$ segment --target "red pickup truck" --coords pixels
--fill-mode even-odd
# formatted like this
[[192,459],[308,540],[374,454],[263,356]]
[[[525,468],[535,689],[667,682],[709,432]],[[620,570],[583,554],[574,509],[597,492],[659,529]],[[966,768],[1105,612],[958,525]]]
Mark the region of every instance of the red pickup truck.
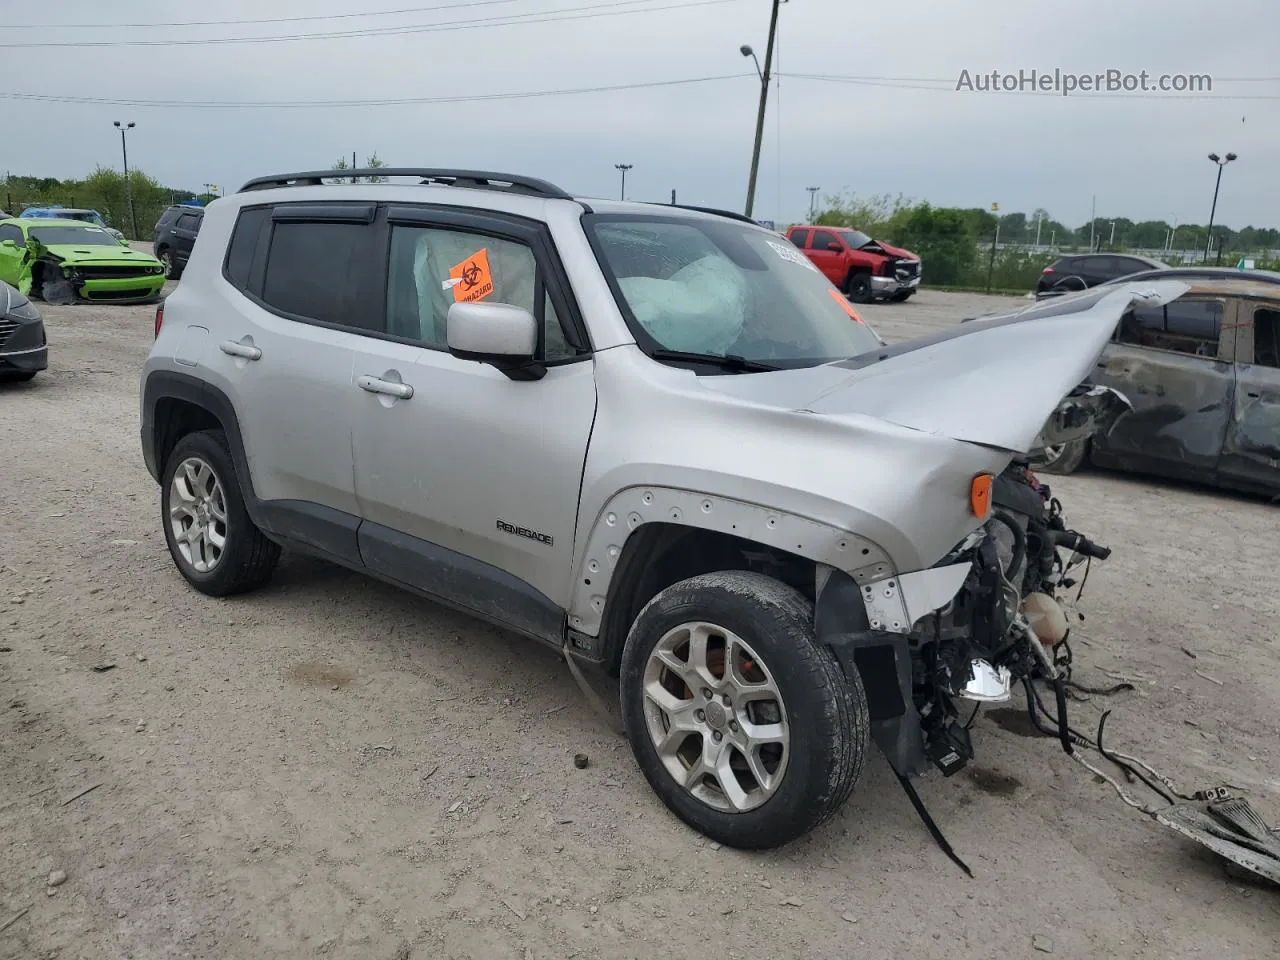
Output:
[[910,251],[879,242],[856,229],[802,225],[789,227],[785,237],[806,254],[813,263],[854,301],[864,303],[875,299],[906,300],[915,293],[920,283],[921,259]]

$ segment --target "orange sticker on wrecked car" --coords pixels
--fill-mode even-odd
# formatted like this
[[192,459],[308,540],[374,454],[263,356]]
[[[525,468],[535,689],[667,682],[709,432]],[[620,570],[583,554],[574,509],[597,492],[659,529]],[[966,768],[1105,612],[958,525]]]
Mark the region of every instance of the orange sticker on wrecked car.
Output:
[[451,284],[455,302],[470,302],[484,299],[493,294],[494,288],[488,257],[487,247],[482,249],[450,269]]
[[828,289],[829,294],[852,319],[860,323],[864,322],[856,310],[840,291],[833,287]]

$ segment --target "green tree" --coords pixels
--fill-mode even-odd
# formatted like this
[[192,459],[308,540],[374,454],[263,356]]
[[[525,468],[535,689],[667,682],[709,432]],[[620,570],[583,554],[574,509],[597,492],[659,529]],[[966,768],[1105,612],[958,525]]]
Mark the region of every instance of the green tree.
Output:
[[[971,274],[978,252],[972,212],[948,208],[936,208],[926,203],[919,203],[903,216],[894,233],[894,241],[910,249],[921,257],[930,283],[945,286],[971,283]],[[993,226],[995,218],[987,214]]]

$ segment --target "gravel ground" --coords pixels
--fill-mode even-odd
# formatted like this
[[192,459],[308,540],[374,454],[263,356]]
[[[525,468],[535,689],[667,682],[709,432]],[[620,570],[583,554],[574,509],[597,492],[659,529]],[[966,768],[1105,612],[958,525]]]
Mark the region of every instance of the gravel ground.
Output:
[[[1280,954],[1280,895],[1230,879],[1213,856],[1130,810],[1048,741],[1029,738],[1019,703],[985,711],[973,727],[979,760],[950,782],[931,774],[919,787],[934,817],[977,876],[967,880],[934,846],[880,757],[874,755],[850,803],[830,825],[788,848],[757,856],[714,847],[670,816],[643,782],[622,739],[591,711],[556,655],[418,599],[320,562],[287,557],[272,587],[233,601],[214,601],[189,590],[170,563],[159,527],[159,491],[143,468],[138,443],[137,376],[152,338],[150,307],[45,307],[52,366],[31,383],[0,388],[0,787],[0,926],[0,958],[333,958],[916,957],[1274,958]],[[1128,675],[1138,689],[1073,706],[1084,729],[1111,707],[1110,736],[1191,789],[1226,781],[1246,789],[1271,822],[1280,822],[1280,750],[1275,509],[1257,501],[1115,475],[1081,474],[1055,483],[1075,525],[1116,550],[1090,577],[1075,645],[1078,679],[1103,686]],[[1018,301],[926,292],[906,304],[865,307],[866,317],[895,340]]]

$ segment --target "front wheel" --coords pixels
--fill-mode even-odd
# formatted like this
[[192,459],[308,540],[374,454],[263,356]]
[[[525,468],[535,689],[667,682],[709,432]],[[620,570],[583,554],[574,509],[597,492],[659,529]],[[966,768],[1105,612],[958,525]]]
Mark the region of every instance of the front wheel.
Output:
[[865,272],[852,272],[847,276],[845,291],[851,300],[857,303],[869,303],[873,298],[871,275]]
[[869,721],[865,694],[859,677],[845,677],[832,653],[814,638],[812,605],[796,590],[762,574],[736,571],[695,576],[663,590],[644,607],[631,628],[621,659],[620,688],[624,725],[636,760],[654,791],[679,818],[711,839],[739,849],[770,849],[794,840],[826,821],[842,806],[859,777],[868,742]]
[[1036,471],[1057,475],[1068,475],[1075,472],[1084,462],[1089,450],[1089,438],[1080,439],[1046,447],[1031,459],[1031,465]]

